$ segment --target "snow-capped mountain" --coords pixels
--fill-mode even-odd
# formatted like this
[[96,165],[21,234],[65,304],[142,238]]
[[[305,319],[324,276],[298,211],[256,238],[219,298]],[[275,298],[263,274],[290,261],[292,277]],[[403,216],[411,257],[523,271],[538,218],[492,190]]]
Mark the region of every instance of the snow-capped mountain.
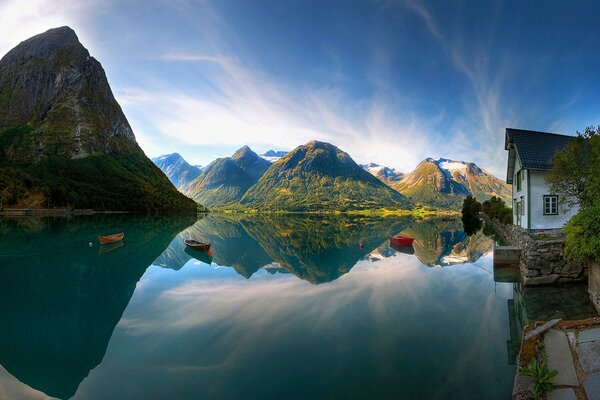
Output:
[[484,201],[493,196],[498,196],[510,205],[511,199],[511,191],[510,186],[490,173],[480,168],[476,164],[468,162],[451,160],[443,158],[426,158],[411,173],[404,175],[400,181],[391,185],[395,190],[417,202],[436,207],[460,208],[465,197],[471,195],[475,197],[480,201]]
[[371,162],[367,164],[360,164],[364,169],[385,183],[391,186],[392,184],[401,180],[404,174],[394,169]]

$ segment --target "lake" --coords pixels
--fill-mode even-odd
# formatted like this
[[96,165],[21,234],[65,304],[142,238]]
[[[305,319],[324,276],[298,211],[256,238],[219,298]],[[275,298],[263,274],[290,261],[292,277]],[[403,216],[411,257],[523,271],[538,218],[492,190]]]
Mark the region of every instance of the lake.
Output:
[[[494,240],[480,232],[468,237],[459,220],[358,217],[335,215],[228,215],[149,217],[122,215],[98,215],[72,218],[0,218],[0,398],[39,399],[47,397],[89,399],[510,399],[522,326],[533,321],[557,317],[575,319],[597,315],[588,298],[586,284],[547,288],[523,288],[514,269],[493,270],[491,249]],[[401,232],[416,238],[413,249],[389,247],[388,236]],[[121,231],[127,234],[121,246],[99,246],[96,235]],[[189,237],[212,242],[212,255],[187,249],[183,241]]]

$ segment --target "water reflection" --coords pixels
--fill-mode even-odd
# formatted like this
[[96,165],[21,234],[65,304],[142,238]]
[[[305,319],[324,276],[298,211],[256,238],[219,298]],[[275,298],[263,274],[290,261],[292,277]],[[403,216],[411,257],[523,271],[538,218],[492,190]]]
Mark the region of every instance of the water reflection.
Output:
[[[233,267],[242,277],[249,278],[263,267],[272,271],[286,271],[314,284],[329,282],[350,271],[357,262],[365,257],[371,260],[386,258],[398,252],[414,255],[425,265],[439,267],[476,261],[491,250],[493,240],[479,232],[469,237],[462,230],[462,225],[459,219],[432,219],[417,221],[407,218],[381,218],[334,215],[283,216],[279,215],[243,215],[221,216],[209,215],[179,234],[166,250],[153,264],[177,270],[183,267],[191,258],[190,254],[186,254],[184,240],[190,238],[211,242],[213,251],[212,261],[218,265]],[[389,244],[389,237],[398,233],[414,236],[414,246],[398,246]]]
[[519,265],[510,266],[494,266],[494,282],[507,283],[512,284],[512,298],[507,300],[510,338],[507,342],[508,363],[512,365],[516,362],[520,346],[523,328],[538,321],[546,321],[557,318],[565,320],[574,320],[590,318],[598,315],[596,310],[590,301],[587,289],[587,283],[577,283],[561,285],[543,286],[524,286],[520,281]]
[[[164,219],[96,216],[76,218],[69,221],[61,219],[0,219],[0,230],[3,234],[0,246],[0,364],[10,373],[29,386],[54,397],[70,398],[90,371],[102,361],[111,335],[130,299],[140,278],[148,266],[163,250],[177,233],[196,220],[182,217]],[[98,246],[89,247],[89,242],[96,243],[99,231],[118,230],[127,225],[127,236],[121,248],[111,247],[112,251],[98,255]]]
[[[326,396],[372,398],[504,398],[509,395],[515,368],[506,367],[504,343],[513,348],[525,320],[564,313],[573,308],[584,310],[587,305],[569,303],[554,293],[556,307],[544,295],[512,283],[494,283],[491,274],[491,240],[479,232],[469,237],[461,229],[460,220],[356,217],[351,216],[211,215],[198,220],[185,217],[153,218],[106,216],[83,217],[70,220],[40,219],[0,220],[0,365],[17,380],[48,395],[61,398],[197,398],[199,392],[208,398],[321,398]],[[99,249],[95,243],[98,232],[126,231],[123,245]],[[213,256],[187,249],[182,240],[192,238],[212,242]],[[388,237],[401,232],[416,238],[412,248],[390,246]],[[496,284],[500,290],[510,289],[510,296],[502,298],[495,292]],[[3,371],[0,367],[0,399],[4,393]],[[23,389],[16,397],[30,398]],[[455,266],[451,268],[423,268],[427,266]]]

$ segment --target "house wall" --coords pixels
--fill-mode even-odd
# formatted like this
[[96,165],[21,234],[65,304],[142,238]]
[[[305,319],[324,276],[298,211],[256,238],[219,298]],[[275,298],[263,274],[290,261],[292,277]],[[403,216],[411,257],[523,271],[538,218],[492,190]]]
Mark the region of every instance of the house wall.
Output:
[[[526,229],[528,228],[528,220],[527,215],[528,211],[527,202],[527,171],[523,170],[522,174],[523,178],[522,181],[521,190],[517,192],[517,174],[521,169],[521,163],[517,154],[515,162],[515,167],[513,179],[512,189],[513,205],[512,203],[513,213],[513,224],[518,225]],[[516,202],[520,200],[522,195],[523,209],[524,214],[521,217],[521,224],[516,223],[518,222]]]
[[546,171],[535,171],[531,170],[529,176],[530,180],[531,212],[531,230],[556,229],[562,228],[571,217],[576,214],[578,210],[577,206],[565,211],[563,206],[559,205],[557,215],[544,215],[544,195],[548,195],[552,194],[548,185],[545,180]]

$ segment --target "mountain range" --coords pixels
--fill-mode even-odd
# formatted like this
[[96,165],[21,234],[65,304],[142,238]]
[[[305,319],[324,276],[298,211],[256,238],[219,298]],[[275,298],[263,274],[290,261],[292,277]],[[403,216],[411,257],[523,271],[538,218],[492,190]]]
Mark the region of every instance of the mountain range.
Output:
[[304,145],[299,146],[271,165],[257,183],[248,190],[241,200],[242,204],[254,209],[304,211],[343,210],[368,209],[389,207],[396,208],[406,208],[412,205],[410,201],[363,169],[347,154],[332,144],[316,141],[311,141]]
[[201,204],[210,208],[236,205],[242,198],[248,189],[258,181],[271,165],[270,162],[260,157],[246,145],[238,150],[230,157],[220,158],[212,162],[203,169],[201,174],[181,188],[182,192]]
[[114,97],[102,66],[79,41],[74,31],[67,26],[46,31],[22,42],[0,59],[0,189],[0,200],[4,206],[24,207],[47,206],[89,208],[104,210],[150,211],[159,209],[167,211],[195,211],[198,205],[177,191],[164,174],[145,155],[137,143],[133,132],[121,108]]
[[[439,158],[426,158],[412,172],[405,174],[394,169],[374,163],[359,165],[354,162],[347,153],[328,143],[312,141],[289,152],[278,152],[270,151],[258,156],[246,146],[236,152],[232,157],[219,159],[210,164],[196,180],[185,185],[177,184],[179,189],[201,203],[213,208],[234,207],[240,206],[254,209],[300,211],[365,209],[372,208],[405,208],[415,204],[438,208],[459,209],[465,197],[471,195],[482,201],[497,195],[510,205],[511,193],[510,186],[473,163]],[[236,159],[247,159],[258,166],[250,177],[237,163]],[[159,165],[168,176],[184,164],[176,156],[176,165]],[[278,157],[273,163],[263,162],[266,157]],[[172,159],[172,155],[162,159]]]

